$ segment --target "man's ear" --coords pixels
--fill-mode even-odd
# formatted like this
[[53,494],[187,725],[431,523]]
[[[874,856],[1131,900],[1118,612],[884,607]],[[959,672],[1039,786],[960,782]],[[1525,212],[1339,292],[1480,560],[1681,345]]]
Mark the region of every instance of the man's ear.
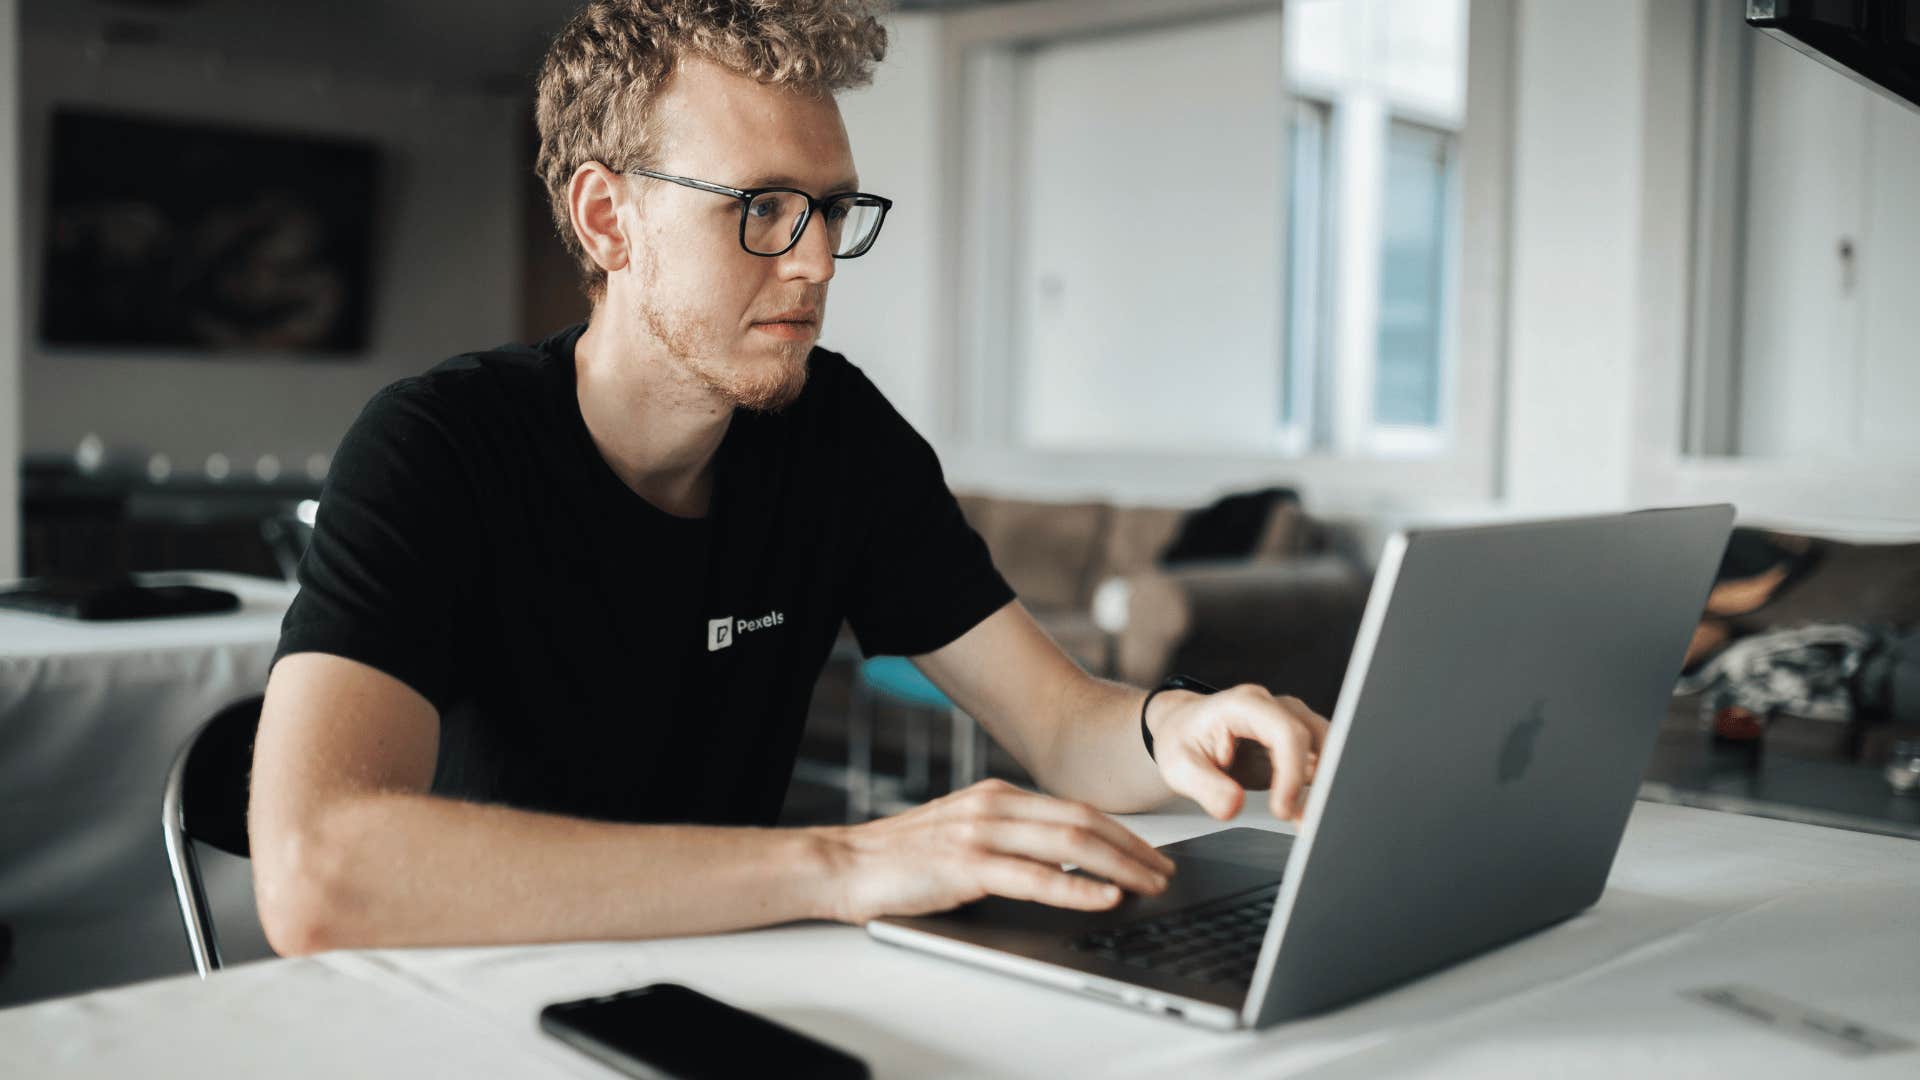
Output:
[[602,270],[610,273],[628,267],[632,253],[617,214],[618,196],[622,182],[621,176],[599,162],[586,162],[576,169],[568,184],[568,203],[572,226],[579,241],[587,253]]

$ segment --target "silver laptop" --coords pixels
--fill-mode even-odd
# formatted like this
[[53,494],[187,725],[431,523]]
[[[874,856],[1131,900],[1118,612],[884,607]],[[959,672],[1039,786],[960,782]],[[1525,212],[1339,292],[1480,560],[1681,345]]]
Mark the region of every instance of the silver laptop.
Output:
[[1596,902],[1605,884],[1687,645],[1729,536],[1734,510],[1725,505],[1397,534],[1384,549],[1298,836],[1234,827],[1160,848],[1179,865],[1161,897],[1130,896],[1111,912],[1085,913],[994,897],[936,916],[874,920],[873,937],[1214,1028],[1261,1027],[1328,1009],[1420,976],[1568,918]]

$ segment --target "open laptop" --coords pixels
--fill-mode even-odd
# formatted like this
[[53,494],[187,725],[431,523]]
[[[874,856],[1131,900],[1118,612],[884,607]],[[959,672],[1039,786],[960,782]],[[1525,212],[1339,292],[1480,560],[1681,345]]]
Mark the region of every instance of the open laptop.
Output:
[[1324,1010],[1412,979],[1570,917],[1596,902],[1603,890],[1671,691],[1730,533],[1734,509],[1725,505],[1397,534],[1384,549],[1298,836],[1233,827],[1161,848],[1179,866],[1161,897],[1130,896],[1111,912],[1087,913],[992,897],[938,916],[875,919],[867,928],[877,938],[1215,1028],[1259,1027]]

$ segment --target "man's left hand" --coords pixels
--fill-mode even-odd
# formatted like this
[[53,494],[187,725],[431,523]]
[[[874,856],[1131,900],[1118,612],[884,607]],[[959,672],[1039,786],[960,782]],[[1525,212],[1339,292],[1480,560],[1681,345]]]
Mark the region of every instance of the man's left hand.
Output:
[[1244,684],[1209,695],[1173,689],[1154,695],[1146,716],[1162,778],[1176,793],[1191,798],[1217,819],[1229,819],[1240,811],[1245,790],[1268,790],[1271,812],[1278,818],[1298,821],[1304,811],[1308,783],[1312,783],[1329,723],[1294,697],[1277,697],[1258,685]]

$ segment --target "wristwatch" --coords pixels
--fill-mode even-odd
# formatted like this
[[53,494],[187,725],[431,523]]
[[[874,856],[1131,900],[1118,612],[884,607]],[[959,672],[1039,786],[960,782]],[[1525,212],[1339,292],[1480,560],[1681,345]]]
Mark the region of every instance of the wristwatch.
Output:
[[1156,759],[1154,753],[1154,740],[1146,721],[1148,707],[1155,696],[1165,690],[1182,690],[1205,694],[1218,693],[1218,688],[1191,677],[1179,674],[1171,674],[1146,695],[1142,706],[1140,718],[1140,727],[1142,738],[1150,758]]

